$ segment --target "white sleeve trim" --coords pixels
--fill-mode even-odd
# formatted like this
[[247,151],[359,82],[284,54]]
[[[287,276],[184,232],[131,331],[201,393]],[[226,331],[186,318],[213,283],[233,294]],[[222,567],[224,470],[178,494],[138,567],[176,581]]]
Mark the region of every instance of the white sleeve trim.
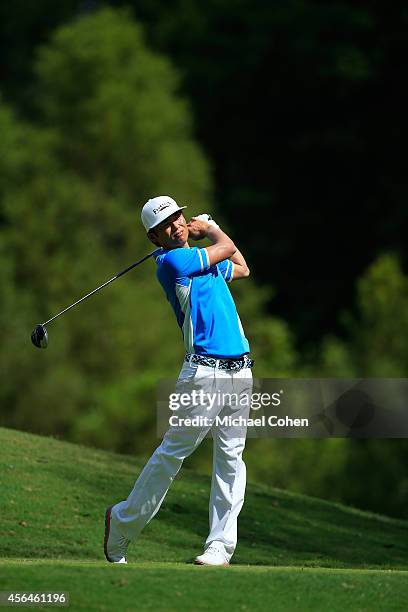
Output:
[[197,249],[198,254],[200,259],[201,270],[202,272],[204,268],[202,255],[201,254],[200,249]]
[[231,282],[233,280],[234,272],[234,263],[231,261],[228,262],[231,264],[231,270],[230,277],[228,281],[229,282]]
[[228,259],[227,261],[227,265],[223,275],[224,279],[227,280],[229,272],[230,261]]
[[201,249],[204,251],[206,257],[207,265],[206,264],[205,268],[210,268],[210,265],[209,256],[206,248]]

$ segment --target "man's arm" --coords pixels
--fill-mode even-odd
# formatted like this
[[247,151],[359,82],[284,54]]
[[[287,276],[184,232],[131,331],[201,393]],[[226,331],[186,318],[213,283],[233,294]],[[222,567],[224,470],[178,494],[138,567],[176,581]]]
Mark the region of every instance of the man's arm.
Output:
[[210,247],[206,247],[210,265],[216,264],[228,258],[234,264],[233,269],[233,275],[231,280],[236,280],[248,277],[250,273],[249,269],[241,252],[236,247],[230,238],[217,226],[196,218],[194,216],[188,224],[189,232],[189,236],[194,240],[199,240],[206,237],[213,243]]
[[246,278],[250,275],[250,271],[243,256],[241,252],[237,249],[235,253],[228,259],[234,264],[233,273],[231,280],[237,280],[242,278]]
[[200,240],[206,237],[213,243],[210,247],[205,247],[210,265],[216,264],[233,256],[237,250],[235,245],[231,239],[217,226],[212,225],[205,221],[200,220],[193,217],[188,224],[189,233],[189,237],[195,240]]

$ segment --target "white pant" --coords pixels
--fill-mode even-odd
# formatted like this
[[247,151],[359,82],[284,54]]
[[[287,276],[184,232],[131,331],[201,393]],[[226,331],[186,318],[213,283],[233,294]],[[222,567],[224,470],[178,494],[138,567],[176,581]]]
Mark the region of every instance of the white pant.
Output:
[[[243,504],[246,484],[246,468],[242,456],[245,444],[246,427],[236,428],[227,423],[198,427],[187,427],[173,426],[166,432],[160,445],[155,451],[145,466],[128,498],[113,507],[111,520],[117,521],[121,531],[126,538],[131,540],[137,537],[145,526],[157,513],[171,484],[183,462],[200,444],[211,427],[213,441],[213,463],[209,513],[210,531],[206,541],[206,546],[215,541],[229,560],[234,552],[237,541],[237,518]],[[176,386],[176,391],[183,392],[192,388],[218,395],[228,393],[237,394],[252,393],[252,373],[250,368],[245,368],[237,372],[199,365],[194,365],[184,362]],[[209,404],[191,405],[180,409],[179,416],[185,415],[189,416],[204,415],[210,418],[241,415],[248,416],[249,408],[243,409],[233,403],[215,402],[211,409]]]

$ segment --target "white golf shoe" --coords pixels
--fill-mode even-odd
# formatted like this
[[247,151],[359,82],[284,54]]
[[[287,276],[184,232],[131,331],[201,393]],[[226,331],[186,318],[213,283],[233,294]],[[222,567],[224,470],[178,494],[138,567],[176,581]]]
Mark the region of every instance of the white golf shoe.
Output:
[[224,553],[219,547],[211,543],[202,555],[196,557],[193,564],[202,565],[217,566],[221,566],[225,567],[229,566],[229,562]]
[[118,529],[111,520],[111,514],[112,506],[107,508],[105,515],[105,525],[104,548],[105,556],[108,562],[127,564],[126,555],[127,549],[129,542],[123,535],[121,535]]

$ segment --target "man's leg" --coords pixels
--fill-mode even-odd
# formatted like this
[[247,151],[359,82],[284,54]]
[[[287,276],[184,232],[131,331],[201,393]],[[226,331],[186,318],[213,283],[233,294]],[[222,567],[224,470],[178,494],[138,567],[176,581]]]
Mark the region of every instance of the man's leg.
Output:
[[226,439],[216,431],[214,431],[213,472],[209,508],[210,532],[205,543],[206,549],[211,543],[222,544],[220,548],[224,552],[227,560],[229,561],[235,550],[237,542],[237,519],[244,501],[246,482],[246,467],[241,455],[245,445],[245,438]]
[[157,513],[172,482],[180,469],[183,462],[199,445],[207,433],[208,429],[189,428],[189,432],[171,430],[166,433],[161,444],[155,451],[148,461],[136,482],[133,489],[127,499],[115,505],[112,509],[112,520],[116,522],[124,536],[130,540],[136,538],[145,526]]
[[[237,520],[244,501],[246,482],[246,467],[242,456],[245,445],[246,427],[241,427],[234,425],[220,425],[212,427],[213,443],[213,469],[209,510],[210,532],[205,543],[206,549],[211,544],[222,551],[228,561],[229,561],[235,550],[237,542]],[[252,391],[252,374],[249,368],[233,374],[233,381],[232,390],[242,397],[246,395],[249,399]],[[218,418],[229,416],[233,418],[240,416],[247,419],[249,412],[249,406],[244,403],[244,407],[240,409],[233,406],[225,405]]]
[[[180,469],[183,462],[200,444],[211,427],[190,427],[174,426],[169,429],[165,435],[162,442],[150,458],[136,482],[133,489],[127,499],[113,506],[111,512],[111,522],[124,538],[131,541],[138,536],[144,527],[157,513],[172,482]],[[184,365],[181,372],[176,389],[184,393],[191,393],[193,389],[204,389],[210,393],[214,386],[214,377],[207,375],[205,370],[199,372],[199,381],[196,382],[198,367],[193,368]],[[180,416],[193,416],[203,414],[210,417],[218,412],[219,408],[215,405],[210,412],[205,405],[201,404],[183,407],[179,412]]]

